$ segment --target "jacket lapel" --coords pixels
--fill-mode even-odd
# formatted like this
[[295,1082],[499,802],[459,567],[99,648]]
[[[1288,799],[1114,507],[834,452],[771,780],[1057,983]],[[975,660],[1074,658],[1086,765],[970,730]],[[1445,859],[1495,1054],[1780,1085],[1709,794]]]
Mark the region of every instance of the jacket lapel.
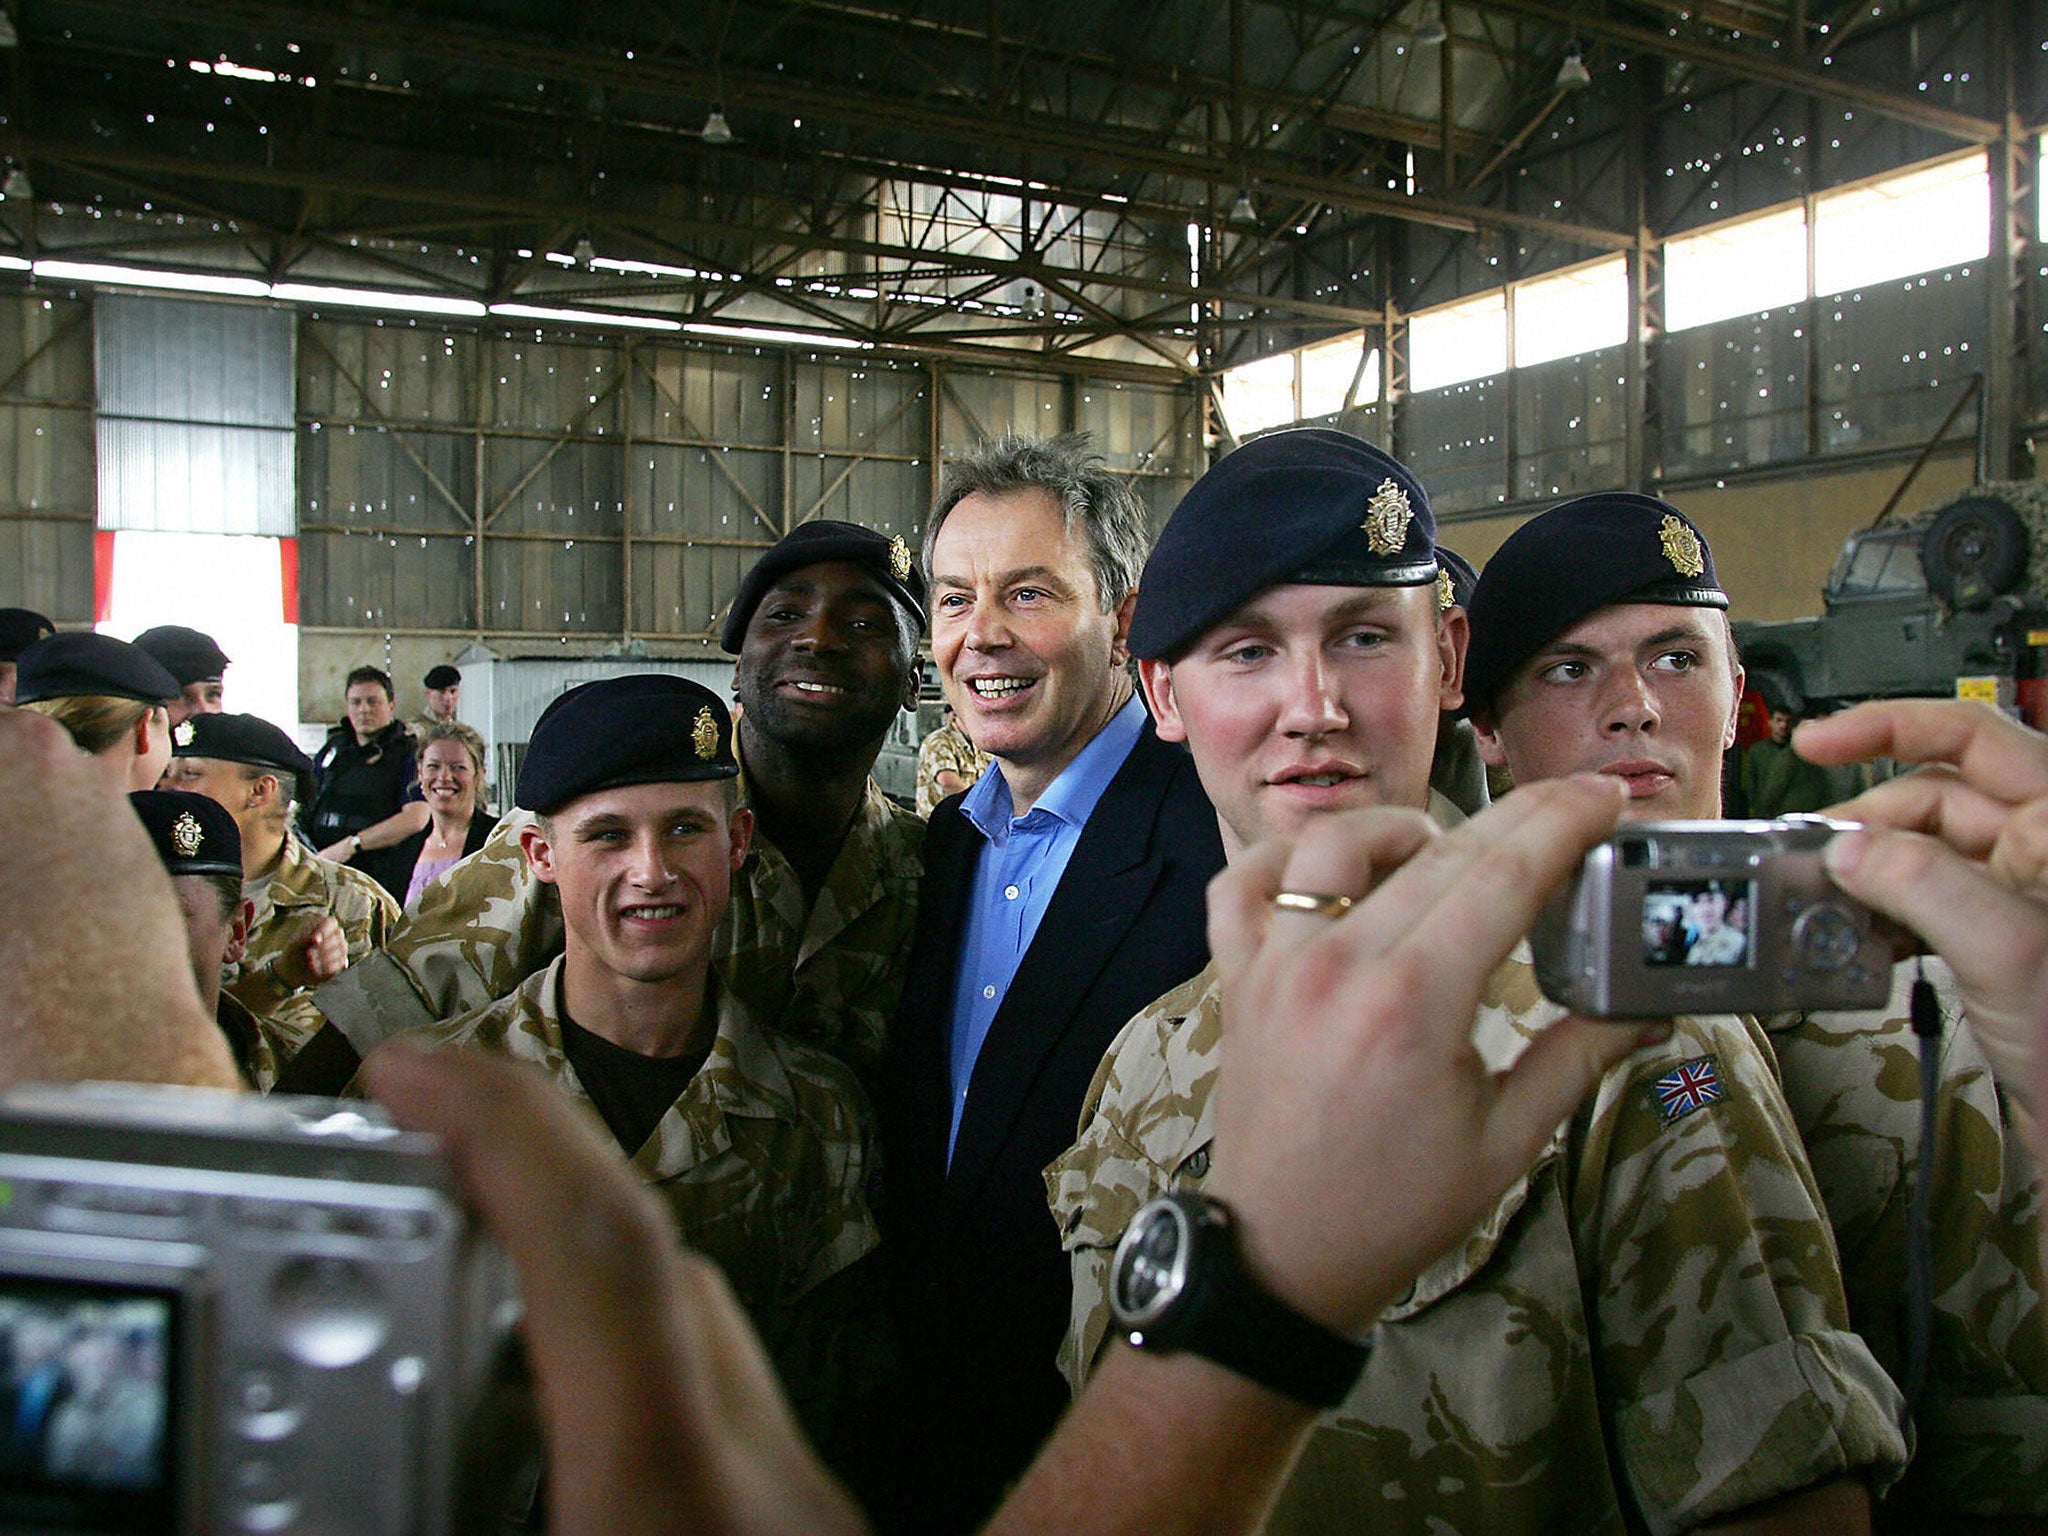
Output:
[[1158,771],[1154,755],[1174,750],[1156,738],[1148,725],[1088,820],[1031,945],[1023,958],[979,1054],[946,1186],[947,1200],[970,1199],[1012,1130],[1017,1114],[1046,1061],[1071,1031],[1081,1004],[1123,942],[1161,877],[1165,855],[1152,844],[1165,775]]

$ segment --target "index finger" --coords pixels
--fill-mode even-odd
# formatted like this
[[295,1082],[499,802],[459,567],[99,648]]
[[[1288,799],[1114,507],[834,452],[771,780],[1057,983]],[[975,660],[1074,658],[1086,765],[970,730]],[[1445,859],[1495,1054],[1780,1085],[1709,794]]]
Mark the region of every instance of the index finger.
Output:
[[[1617,778],[1588,774],[1528,784],[1452,832],[1388,880],[1372,903],[1381,921],[1396,920],[1428,981],[1470,992],[1474,1002],[1485,978],[1532,927],[1544,904],[1576,867],[1587,849],[1614,830],[1627,799]],[[1478,966],[1441,963],[1446,955],[1467,957]]]
[[2048,738],[2014,722],[1989,705],[1973,700],[1884,700],[1865,703],[1831,716],[1801,723],[1793,739],[1799,755],[1822,765],[1841,764],[1885,756],[1912,763],[1945,762],[1957,768],[1969,783],[2010,802],[2048,795]]

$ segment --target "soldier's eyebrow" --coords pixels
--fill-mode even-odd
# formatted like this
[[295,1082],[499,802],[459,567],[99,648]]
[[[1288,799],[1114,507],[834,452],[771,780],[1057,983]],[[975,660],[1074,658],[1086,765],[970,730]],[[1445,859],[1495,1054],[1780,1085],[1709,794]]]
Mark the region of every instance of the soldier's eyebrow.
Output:
[[1661,631],[1640,642],[1639,649],[1663,646],[1682,641],[1700,643],[1708,639],[1706,629],[1702,626],[1687,624],[1678,624]]

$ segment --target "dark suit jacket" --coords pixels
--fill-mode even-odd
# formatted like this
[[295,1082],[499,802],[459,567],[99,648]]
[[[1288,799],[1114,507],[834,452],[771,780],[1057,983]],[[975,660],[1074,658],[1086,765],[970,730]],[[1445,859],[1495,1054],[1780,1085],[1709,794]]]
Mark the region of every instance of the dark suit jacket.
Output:
[[914,1510],[889,1523],[923,1531],[970,1528],[1030,1460],[1068,1400],[1054,1358],[1069,1315],[1069,1269],[1048,1204],[1041,1170],[1072,1143],[1084,1094],[1110,1041],[1130,1017],[1206,964],[1205,885],[1225,862],[1216,820],[1187,752],[1158,738],[1149,724],[1094,809],[979,1054],[950,1171],[944,1158],[949,1119],[948,1024],[973,874],[984,843],[951,797],[930,818],[917,926],[882,1105],[890,1235],[910,1386],[905,1443],[915,1442]]

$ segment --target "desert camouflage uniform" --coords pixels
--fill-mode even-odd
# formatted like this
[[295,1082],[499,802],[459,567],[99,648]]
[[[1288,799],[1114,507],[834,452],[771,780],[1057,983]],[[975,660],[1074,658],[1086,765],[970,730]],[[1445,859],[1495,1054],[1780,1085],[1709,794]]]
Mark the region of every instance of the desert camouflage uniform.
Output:
[[223,988],[217,1000],[216,1022],[227,1040],[238,1070],[247,1086],[265,1093],[276,1085],[280,1068],[275,1049],[260,1020]]
[[353,868],[322,859],[297,839],[287,834],[279,866],[265,888],[257,895],[246,952],[241,963],[224,968],[224,988],[257,1017],[280,1067],[292,1057],[318,1029],[323,1019],[309,991],[291,989],[278,977],[276,967],[293,940],[303,943],[315,915],[333,914],[344,932],[349,965],[356,964],[385,942],[401,908],[374,879]]
[[948,792],[938,786],[938,774],[943,771],[952,771],[973,782],[984,772],[991,760],[971,743],[956,722],[946,722],[926,736],[918,750],[915,807],[918,816],[927,817]]
[[[1886,1482],[1904,1460],[1897,1391],[1847,1324],[1834,1247],[1759,1031],[1745,1020],[1679,1020],[1671,1041],[1628,1057],[1459,1248],[1432,1265],[1373,1329],[1373,1356],[1348,1400],[1319,1424],[1290,1477],[1270,1526],[1273,1531],[1674,1532],[1845,1474]],[[1213,966],[1133,1019],[1109,1050],[1083,1108],[1081,1141],[1046,1171],[1051,1202],[1074,1265],[1073,1319],[1060,1364],[1076,1386],[1105,1344],[1108,1261],[1130,1217],[1151,1196],[1199,1183],[1208,1170],[1221,1010]],[[1491,977],[1473,1035],[1482,1056],[1503,1067],[1560,1011],[1540,998],[1525,946]],[[1652,1083],[1704,1058],[1713,1060],[1722,1097],[1667,1122]],[[1398,1169],[1359,1170],[1360,1177],[1400,1177]]]
[[[869,1267],[846,1274],[880,1242],[869,1193],[878,1171],[866,1096],[847,1068],[826,1053],[760,1030],[738,999],[722,991],[717,1000],[717,1033],[706,1060],[629,1163],[673,1211],[684,1241],[720,1264],[775,1359],[779,1375],[812,1434],[829,1442],[849,1406],[885,1366],[875,1354],[882,1336],[880,1283]],[[476,1045],[536,1064],[573,1097],[590,1102],[563,1048],[559,957],[508,996],[484,1008],[408,1033],[424,1043]]]
[[[892,803],[871,780],[862,806],[807,920],[802,882],[777,848],[756,836],[715,942],[715,964],[722,983],[758,1021],[839,1054],[867,1084],[901,990],[921,870],[922,823]],[[520,830],[533,821],[531,813],[514,809],[502,818],[482,848],[437,880],[397,925],[377,956],[320,989],[319,1005],[363,1053],[388,1034],[476,1008],[507,994],[563,950],[563,933],[556,893],[534,877],[519,846]]]
[[[2034,1168],[1980,1049],[1961,1020],[1952,974],[1942,962],[1926,962],[1945,1014],[1935,1127],[1936,1179],[1931,1205],[1934,1263],[1929,1372],[1917,1411],[1914,1459],[1886,1506],[1989,1518],[2048,1515],[2048,1318],[2044,1318],[2040,1252],[2033,1233],[2041,1204]],[[1905,1381],[1908,1214],[1919,1140],[1917,1045],[1909,1023],[1907,997],[1914,967],[1898,966],[1894,996],[1887,1009],[1855,1014],[1787,1015],[1766,1021],[1790,1106],[1801,1132],[1840,1247],[1851,1320],[1894,1379]]]

